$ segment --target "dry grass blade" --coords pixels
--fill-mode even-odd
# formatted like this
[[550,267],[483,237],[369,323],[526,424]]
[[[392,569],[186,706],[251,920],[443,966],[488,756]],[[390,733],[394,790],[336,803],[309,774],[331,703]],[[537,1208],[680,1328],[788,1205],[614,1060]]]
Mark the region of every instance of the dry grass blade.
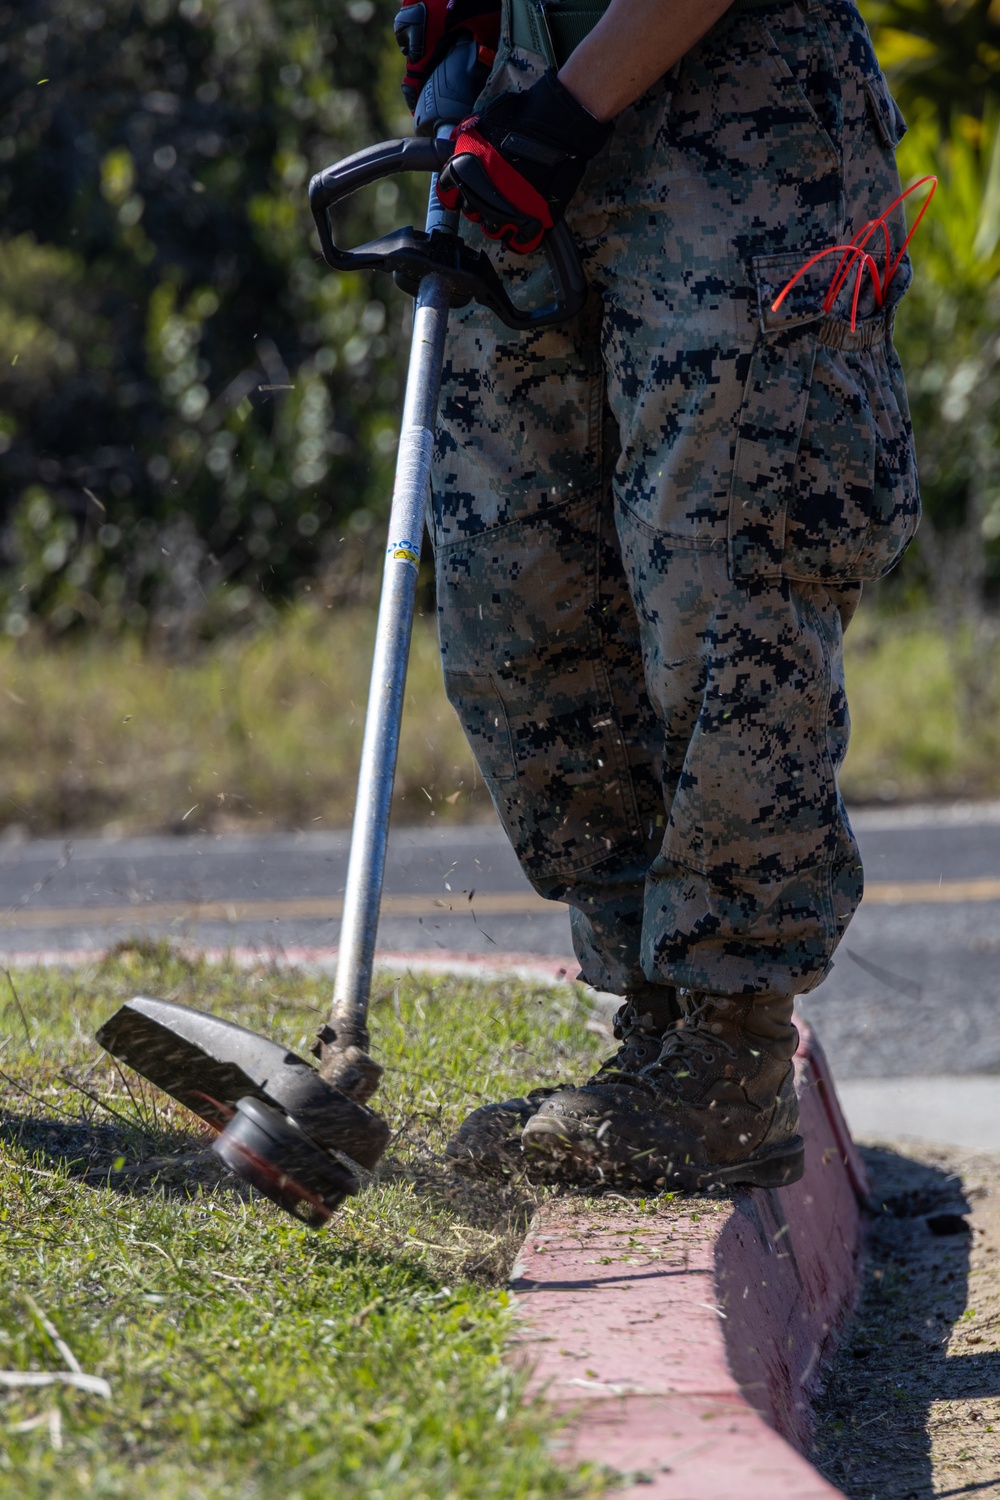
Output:
[[69,1370],[77,1374],[83,1373],[82,1368],[72,1351],[62,1338],[55,1326],[30,1294],[24,1290],[22,1298],[36,1322],[49,1338]]
[[131,1119],[98,1095],[87,1088],[66,1071],[61,1069],[58,1076],[63,1082],[130,1128],[134,1128],[137,1122]]
[[50,1101],[45,1100],[7,1073],[0,1069],[0,1078],[25,1098],[41,1106],[43,1110],[54,1109],[57,1113],[62,1115],[68,1120],[72,1121],[74,1117],[66,1110]]
[[[62,1423],[3,1430],[0,1492],[31,1500],[73,1493],[127,1500],[139,1493],[180,1500],[194,1493],[279,1495],[386,1494],[397,1500],[493,1500],[518,1494],[538,1500],[598,1500],[604,1477],[560,1467],[547,1447],[552,1415],[519,1406],[520,1378],[501,1359],[509,1332],[509,1300],[502,1288],[534,1197],[527,1185],[462,1183],[446,1168],[445,1143],[488,1079],[499,1097],[516,1096],[538,1074],[593,1072],[596,1050],[581,999],[570,1012],[543,991],[411,976],[397,980],[396,1003],[380,1007],[380,1051],[393,1071],[379,1102],[397,1135],[392,1157],[316,1236],[223,1174],[191,1118],[167,1105],[156,1126],[149,1098],[130,1075],[131,1098],[108,1063],[89,1077],[93,1031],[114,1001],[136,993],[203,995],[210,1010],[296,1045],[307,1004],[326,1003],[326,977],[276,969],[198,965],[162,945],[130,946],[71,976],[29,968],[15,977],[38,1050],[31,1052],[15,1024],[3,1062],[36,1102],[7,1109],[0,1138],[0,1191],[7,1233],[0,1236],[0,1321],[8,1346],[0,1393],[12,1425],[57,1405]],[[433,1091],[398,1070],[418,1035]],[[66,1369],[58,1337],[86,1370]],[[52,1102],[69,1106],[68,1123]]]
[[109,1400],[113,1397],[110,1384],[103,1378],[81,1372],[67,1371],[46,1372],[40,1371],[0,1371],[0,1385],[9,1389],[28,1388],[37,1388],[55,1385],[67,1385]]
[[27,1044],[32,1054],[36,1050],[33,1042],[25,1013],[11,975],[6,967],[2,971],[5,976],[13,997],[24,1031]]
[[8,1425],[6,1431],[12,1434],[29,1433],[49,1423],[49,1412],[45,1411],[29,1419]]
[[113,1066],[129,1097],[136,1111],[137,1117],[141,1119],[144,1125],[149,1124],[149,1109],[144,1107],[145,1099],[141,1105],[117,1059],[111,1058]]

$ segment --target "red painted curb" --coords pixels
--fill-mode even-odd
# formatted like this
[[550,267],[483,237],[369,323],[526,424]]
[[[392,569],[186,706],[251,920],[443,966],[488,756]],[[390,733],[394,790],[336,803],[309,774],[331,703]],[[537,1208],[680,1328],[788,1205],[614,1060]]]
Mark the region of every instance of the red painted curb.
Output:
[[567,1460],[602,1463],[626,1476],[618,1493],[650,1500],[819,1500],[840,1494],[803,1457],[810,1437],[811,1403],[840,1325],[855,1302],[862,1227],[859,1197],[868,1191],[863,1167],[849,1136],[820,1047],[805,1029],[796,1064],[807,1168],[800,1184],[776,1191],[748,1190],[721,1201],[683,1197],[639,1211],[633,1199],[589,1203],[567,1197],[546,1202],[533,1221],[512,1280],[521,1320],[516,1359],[531,1362],[529,1393],[547,1398],[568,1419],[558,1442]]

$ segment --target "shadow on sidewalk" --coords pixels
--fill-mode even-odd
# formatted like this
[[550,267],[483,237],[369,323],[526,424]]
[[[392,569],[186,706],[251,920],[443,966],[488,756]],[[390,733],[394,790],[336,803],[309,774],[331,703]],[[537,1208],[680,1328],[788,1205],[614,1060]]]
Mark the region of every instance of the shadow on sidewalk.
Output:
[[[870,1224],[867,1239],[868,1259],[858,1313],[836,1358],[826,1389],[816,1406],[815,1448],[811,1456],[821,1473],[853,1500],[926,1500],[963,1494],[1000,1494],[1000,1473],[979,1472],[972,1483],[935,1490],[931,1459],[931,1408],[934,1403],[961,1401],[955,1427],[972,1439],[979,1416],[968,1403],[1000,1396],[1000,1352],[948,1354],[949,1339],[966,1309],[971,1244],[970,1207],[959,1177],[925,1161],[915,1161],[886,1148],[863,1148],[879,1210]],[[941,1424],[934,1413],[935,1435]]]

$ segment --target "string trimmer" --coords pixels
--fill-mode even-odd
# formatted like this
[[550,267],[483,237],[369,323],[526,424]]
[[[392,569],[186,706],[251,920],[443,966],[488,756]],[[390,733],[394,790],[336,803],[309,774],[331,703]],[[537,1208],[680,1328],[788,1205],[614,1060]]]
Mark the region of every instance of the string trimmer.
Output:
[[[321,172],[310,182],[310,202],[327,264],[340,271],[384,269],[415,299],[412,339],[346,886],[337,973],[329,1021],[318,1033],[314,1064],[240,1026],[175,1002],[138,996],[128,1002],[96,1033],[101,1046],[189,1108],[219,1132],[212,1148],[233,1172],[311,1227],[319,1227],[359,1184],[355,1168],[373,1169],[391,1133],[385,1121],[367,1106],[383,1070],[369,1055],[367,1019],[404,689],[449,309],[477,300],[513,329],[526,330],[564,321],[581,309],[587,291],[576,247],[564,222],[549,232],[544,243],[553,282],[554,299],[541,308],[519,308],[510,299],[488,255],[467,246],[457,233],[457,217],[440,206],[432,183],[451,155],[450,128],[467,114],[486,77],[473,41],[462,41],[447,56],[424,88],[416,114],[417,137],[374,145]],[[433,174],[425,230],[408,227],[350,250],[336,245],[331,215],[341,201],[366,185],[405,171]]]

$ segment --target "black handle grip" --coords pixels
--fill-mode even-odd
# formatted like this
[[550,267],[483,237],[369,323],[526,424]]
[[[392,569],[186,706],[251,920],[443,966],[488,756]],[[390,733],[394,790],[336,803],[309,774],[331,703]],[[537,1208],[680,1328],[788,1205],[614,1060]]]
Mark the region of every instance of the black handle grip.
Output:
[[330,211],[354,192],[383,178],[405,172],[439,173],[453,153],[452,141],[439,138],[412,138],[385,142],[371,146],[318,173],[310,182],[309,197],[326,263],[339,270],[383,269],[392,273],[400,287],[414,295],[423,276],[436,272],[448,281],[452,306],[463,306],[473,299],[490,308],[508,327],[520,331],[564,322],[579,313],[586,299],[587,286],[577,246],[567,225],[560,220],[542,241],[553,283],[554,299],[540,307],[527,309],[516,306],[510,299],[491,260],[484,252],[471,249],[457,234],[436,228],[430,234],[409,227],[350,249],[335,244]]
[[378,240],[354,249],[344,249],[334,243],[330,212],[336,205],[358,190],[383,178],[410,171],[432,173],[441,171],[452,154],[452,143],[446,139],[416,137],[383,142],[366,148],[316,174],[309,184],[309,201],[327,263],[336,269],[345,271],[374,268],[381,264]]

